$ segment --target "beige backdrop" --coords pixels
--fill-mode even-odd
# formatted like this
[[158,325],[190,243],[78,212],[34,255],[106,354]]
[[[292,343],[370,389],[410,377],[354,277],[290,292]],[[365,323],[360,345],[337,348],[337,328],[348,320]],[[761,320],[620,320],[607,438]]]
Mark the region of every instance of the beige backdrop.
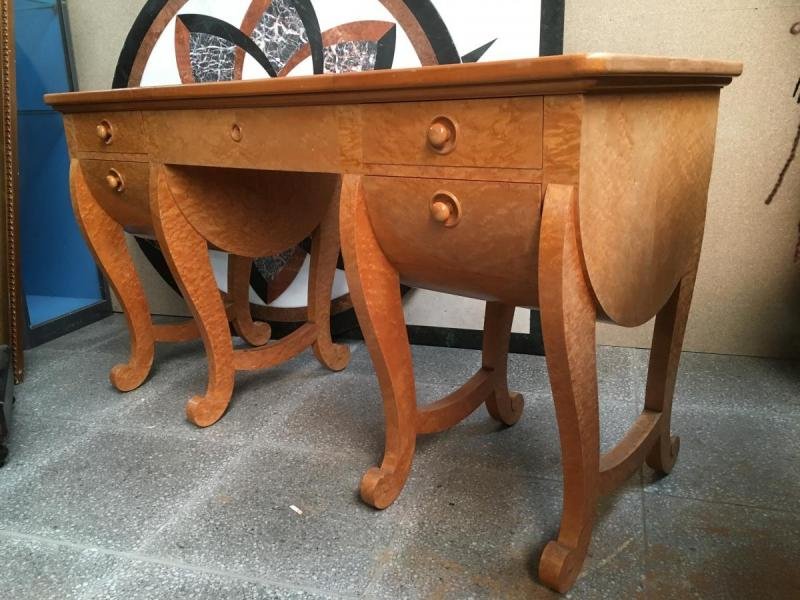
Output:
[[[790,97],[800,74],[800,37],[789,34],[790,25],[800,20],[800,2],[783,0],[675,0],[667,3],[662,0],[566,0],[565,52],[601,51],[739,59],[745,63],[745,74],[723,92],[715,167],[712,181],[705,243],[685,349],[704,352],[775,356],[800,356],[800,265],[792,262],[800,220],[800,160],[790,169],[781,191],[770,207],[763,203],[789,153],[800,118],[800,108]],[[69,5],[78,79],[81,89],[102,89],[111,85],[115,62],[127,31],[145,0],[70,0]],[[408,305],[409,322],[464,327],[480,327],[480,306],[474,302],[448,297],[418,293]],[[144,262],[140,260],[154,311],[166,314],[185,314],[183,305]],[[632,330],[600,325],[599,342],[612,345],[649,346],[649,326]],[[527,324],[526,314],[519,314],[515,329],[525,331]]]

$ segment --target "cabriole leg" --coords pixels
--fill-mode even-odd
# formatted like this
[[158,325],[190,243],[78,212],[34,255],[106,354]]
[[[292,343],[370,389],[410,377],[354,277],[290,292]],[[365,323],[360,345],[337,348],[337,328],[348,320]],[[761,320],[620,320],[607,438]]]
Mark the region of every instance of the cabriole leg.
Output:
[[122,226],[109,216],[97,202],[90,190],[78,161],[74,159],[71,164],[70,179],[72,202],[76,219],[91,252],[108,280],[122,307],[127,321],[131,343],[130,359],[127,363],[114,366],[110,374],[110,381],[119,391],[126,392],[139,387],[149,375],[153,363],[155,338],[147,300],[131,256],[128,251]]
[[574,187],[550,184],[545,195],[540,243],[539,264],[540,304],[545,350],[558,423],[561,447],[564,484],[562,516],[558,539],[547,544],[540,560],[539,575],[543,583],[563,594],[572,586],[583,564],[590,542],[598,493],[599,465],[599,422],[595,338],[596,310],[583,273],[576,229],[576,195]]
[[231,323],[238,336],[252,346],[262,346],[270,340],[271,334],[271,328],[268,323],[260,321],[253,321],[251,312],[249,297],[250,277],[253,259],[245,257],[229,254],[228,259],[228,295],[231,305]]
[[661,413],[659,423],[661,427],[659,438],[647,456],[647,464],[655,470],[665,474],[670,472],[677,458],[680,441],[678,437],[671,437],[671,411],[679,362],[694,286],[696,270],[682,279],[667,304],[661,309],[656,319],[649,365],[645,399],[645,410]]
[[208,385],[206,395],[192,398],[186,406],[187,419],[202,428],[211,425],[224,415],[232,394],[234,381],[233,345],[224,305],[215,280],[208,254],[207,243],[186,219],[177,204],[169,188],[164,167],[154,167],[151,176],[150,202],[156,235],[166,259],[200,331],[208,361]]
[[351,353],[347,346],[333,343],[330,328],[331,292],[340,252],[339,231],[339,220],[340,190],[338,188],[322,221],[313,234],[310,270],[308,305],[308,322],[316,323],[318,329],[317,338],[313,345],[314,354],[322,364],[334,371],[341,371],[348,365]]
[[507,372],[508,352],[515,307],[497,302],[487,302],[485,315],[482,367],[492,372],[493,384],[493,393],[486,402],[488,411],[494,419],[508,426],[515,424],[521,416],[524,406],[522,394],[509,392],[507,380]]
[[416,442],[416,401],[412,359],[402,307],[398,272],[388,261],[377,243],[367,213],[360,177],[344,176],[341,197],[341,224],[342,242],[351,296],[380,385],[385,413],[386,439],[384,457],[380,468],[372,468],[364,476],[361,483],[361,496],[365,502],[379,509],[387,508],[398,496],[404,485],[411,467]]

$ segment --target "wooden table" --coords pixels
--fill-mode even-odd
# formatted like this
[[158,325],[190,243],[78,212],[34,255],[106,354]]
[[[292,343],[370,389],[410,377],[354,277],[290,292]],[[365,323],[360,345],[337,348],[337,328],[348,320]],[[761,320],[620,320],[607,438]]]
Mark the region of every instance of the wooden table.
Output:
[[[380,509],[394,502],[410,471],[417,435],[446,431],[485,402],[492,417],[509,426],[521,418],[522,396],[508,391],[505,365],[514,306],[539,307],[561,442],[564,477],[564,510],[558,539],[547,544],[540,562],[540,580],[560,592],[570,588],[586,558],[598,496],[615,489],[644,462],[664,473],[670,472],[678,451],[678,439],[670,435],[671,400],[703,234],[720,90],[742,71],[738,63],[595,54],[382,72],[63,95],[49,98],[66,116],[79,181],[104,177],[110,167],[132,169],[131,181],[149,189],[155,229],[190,300],[203,331],[219,322],[205,338],[212,366],[219,351],[212,341],[222,334],[223,312],[203,250],[206,242],[249,256],[283,246],[262,236],[268,221],[279,219],[296,234],[317,222],[341,177],[341,236],[351,294],[381,386],[386,418],[386,448],[381,466],[368,470],[361,483],[362,499]],[[456,392],[429,406],[417,407],[413,370],[399,290],[401,283],[487,300],[482,368]],[[600,319],[626,326],[640,325],[657,315],[643,412],[626,436],[608,454],[600,455],[594,323]],[[97,146],[95,129],[104,121],[114,124],[119,144],[111,150]],[[244,230],[240,210],[260,226]],[[315,173],[290,182],[286,173]]]

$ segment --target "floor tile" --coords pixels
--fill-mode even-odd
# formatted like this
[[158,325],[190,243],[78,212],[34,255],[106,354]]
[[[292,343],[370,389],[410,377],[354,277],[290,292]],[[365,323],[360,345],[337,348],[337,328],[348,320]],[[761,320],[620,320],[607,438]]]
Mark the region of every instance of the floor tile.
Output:
[[[538,583],[538,561],[545,544],[556,535],[561,513],[561,489],[558,483],[512,475],[502,465],[489,472],[465,462],[456,462],[445,472],[418,471],[396,504],[411,527],[411,533],[400,547],[383,557],[383,571],[366,595],[383,598],[552,598],[559,597]],[[593,541],[583,574],[570,595],[576,598],[629,598],[638,593],[641,582],[640,556],[644,542],[640,493],[617,494],[601,504]]]
[[[412,346],[415,379],[419,385],[461,386],[481,367],[481,351],[422,346]],[[634,385],[645,377],[647,353],[636,349],[605,347],[598,347],[597,371],[601,397],[622,401],[631,401],[641,406],[644,397],[634,396]],[[525,390],[538,394],[550,394],[550,386],[545,357],[519,354],[508,354],[508,378],[510,390]],[[361,374],[374,376],[374,370],[367,349],[363,346],[353,354],[353,360],[349,370]]]
[[140,561],[126,560],[88,597],[92,600],[122,599],[127,600],[151,600],[158,598],[174,600],[325,600],[337,597],[325,593],[292,588],[256,580],[245,580],[216,573],[209,573],[175,566]]
[[45,543],[35,540],[10,537],[0,532],[0,557],[2,557],[2,596],[9,599],[20,600],[84,600],[97,582],[107,575],[115,565],[115,559],[95,550],[74,548]]
[[77,444],[38,470],[26,481],[14,487],[13,493],[0,497],[0,528],[112,549],[127,550],[134,548],[161,525],[186,502],[187,498],[197,487],[202,485],[234,455],[240,451],[239,446],[217,443],[211,445],[160,436],[143,436],[125,432],[103,431],[89,436],[83,443]]
[[[251,455],[230,470],[202,502],[160,532],[144,549],[148,553],[199,567],[214,567],[221,565],[236,573],[254,573],[267,579],[285,581],[293,585],[325,590],[337,594],[359,594],[367,587],[377,566],[377,556],[383,556],[404,533],[404,527],[393,508],[380,513],[363,504],[357,496],[358,484],[365,465],[360,461],[289,452],[274,447],[254,448]],[[300,509],[302,516],[292,510],[291,505]]]
[[648,598],[701,598],[705,600],[744,598],[764,600],[783,600],[800,597],[800,571],[796,568],[800,561],[800,517],[790,514],[645,494],[645,516],[647,532],[645,591]]
[[292,372],[291,364],[256,373],[241,373],[237,375],[233,394],[227,411],[219,421],[212,426],[204,429],[198,428],[187,420],[185,406],[192,396],[205,394],[207,382],[207,372],[204,364],[196,364],[188,368],[172,369],[151,386],[129,393],[123,410],[109,417],[119,426],[136,430],[156,430],[195,440],[248,441],[267,434],[285,419],[285,413],[297,404],[306,393],[310,394],[325,385],[330,380],[335,380],[340,374],[327,372],[330,378],[307,380]]
[[[562,476],[560,443],[554,405],[551,396],[535,396],[522,390],[526,404],[519,422],[509,428],[491,419],[485,407],[481,407],[466,420],[449,431],[420,438],[418,444],[418,454],[431,462],[459,460],[491,469],[499,465],[512,470],[515,476],[531,476],[560,481]],[[624,435],[635,419],[631,404],[605,400],[600,403],[601,451],[610,450]],[[639,487],[639,479],[635,475],[630,481],[630,485]],[[448,390],[439,388],[443,392]]]
[[[152,376],[136,391],[122,395],[108,384],[109,368],[127,358],[129,341],[123,317],[116,316],[27,353],[27,382],[17,389],[19,400],[13,419],[10,463],[0,471],[0,555],[11,565],[10,598],[320,598],[333,597],[558,598],[537,583],[538,557],[546,542],[556,535],[561,513],[560,449],[545,357],[509,355],[509,385],[524,394],[527,406],[519,423],[507,429],[493,422],[483,407],[450,431],[420,438],[408,485],[394,505],[381,513],[368,508],[357,496],[363,472],[380,461],[384,442],[384,417],[378,384],[365,346],[351,342],[353,364],[340,374],[321,367],[310,351],[270,371],[239,374],[230,410],[216,426],[199,430],[184,419],[187,398],[205,390],[206,364],[202,343],[159,344]],[[602,502],[589,557],[570,598],[785,598],[799,596],[797,576],[800,496],[800,369],[797,362],[684,354],[679,375],[672,430],[682,438],[681,454],[672,475],[659,479],[647,468]],[[600,347],[598,357],[602,448],[615,444],[642,408],[648,351]],[[459,387],[480,366],[480,352],[421,347],[413,348],[419,404],[424,405]]]
[[119,339],[127,335],[126,321],[124,315],[116,313],[71,333],[51,341],[25,354],[34,354],[42,350],[53,351],[73,351],[77,348],[87,351],[95,350],[102,344],[106,344],[111,340]]
[[798,434],[798,419],[764,411],[731,412],[676,406],[672,420],[672,432],[681,438],[681,448],[677,462],[670,476],[659,477],[652,470],[644,469],[645,492],[782,510],[800,511],[800,438]]
[[747,357],[684,353],[681,358],[676,393],[676,405],[726,410],[763,411],[781,411],[800,416],[800,363],[795,361],[773,360]]
[[93,352],[80,352],[61,350],[40,350],[31,361],[33,365],[24,382],[15,388],[16,403],[15,412],[56,420],[70,420],[90,424],[103,417],[107,410],[117,410],[124,404],[125,396],[114,389],[109,380],[110,369],[118,362],[110,355]]
[[36,417],[29,414],[12,414],[11,433],[8,444],[9,454],[6,464],[0,470],[0,498],[10,493],[11,486],[35,476],[36,472],[49,462],[56,459],[65,452],[85,439],[90,428],[86,425],[69,421],[60,422]]

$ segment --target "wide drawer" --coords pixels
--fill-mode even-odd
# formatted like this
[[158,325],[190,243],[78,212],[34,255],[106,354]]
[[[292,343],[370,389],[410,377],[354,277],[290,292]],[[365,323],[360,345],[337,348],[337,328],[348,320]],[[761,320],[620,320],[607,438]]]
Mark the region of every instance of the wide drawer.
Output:
[[365,177],[364,182],[365,198],[371,223],[379,243],[390,262],[397,268],[406,283],[418,287],[524,306],[534,306],[537,301],[537,263],[540,219],[541,189],[538,184],[508,183],[452,180],[378,177]]
[[160,111],[144,113],[143,119],[152,138],[154,155],[159,161],[168,164],[294,171],[341,172],[340,140],[336,107],[311,107],[291,107]]
[[144,132],[141,114],[137,112],[111,112],[107,114],[92,113],[88,114],[75,114],[65,115],[65,122],[70,148],[74,152],[136,153],[147,153],[148,149],[147,139]]
[[91,193],[104,210],[127,230],[134,233],[152,233],[152,227],[149,209],[149,163],[96,160],[81,160],[80,164]]
[[363,157],[365,162],[377,164],[407,164],[412,165],[540,169],[542,165],[542,141],[543,101],[540,97],[451,101],[415,102],[387,104],[365,105],[362,112]]

